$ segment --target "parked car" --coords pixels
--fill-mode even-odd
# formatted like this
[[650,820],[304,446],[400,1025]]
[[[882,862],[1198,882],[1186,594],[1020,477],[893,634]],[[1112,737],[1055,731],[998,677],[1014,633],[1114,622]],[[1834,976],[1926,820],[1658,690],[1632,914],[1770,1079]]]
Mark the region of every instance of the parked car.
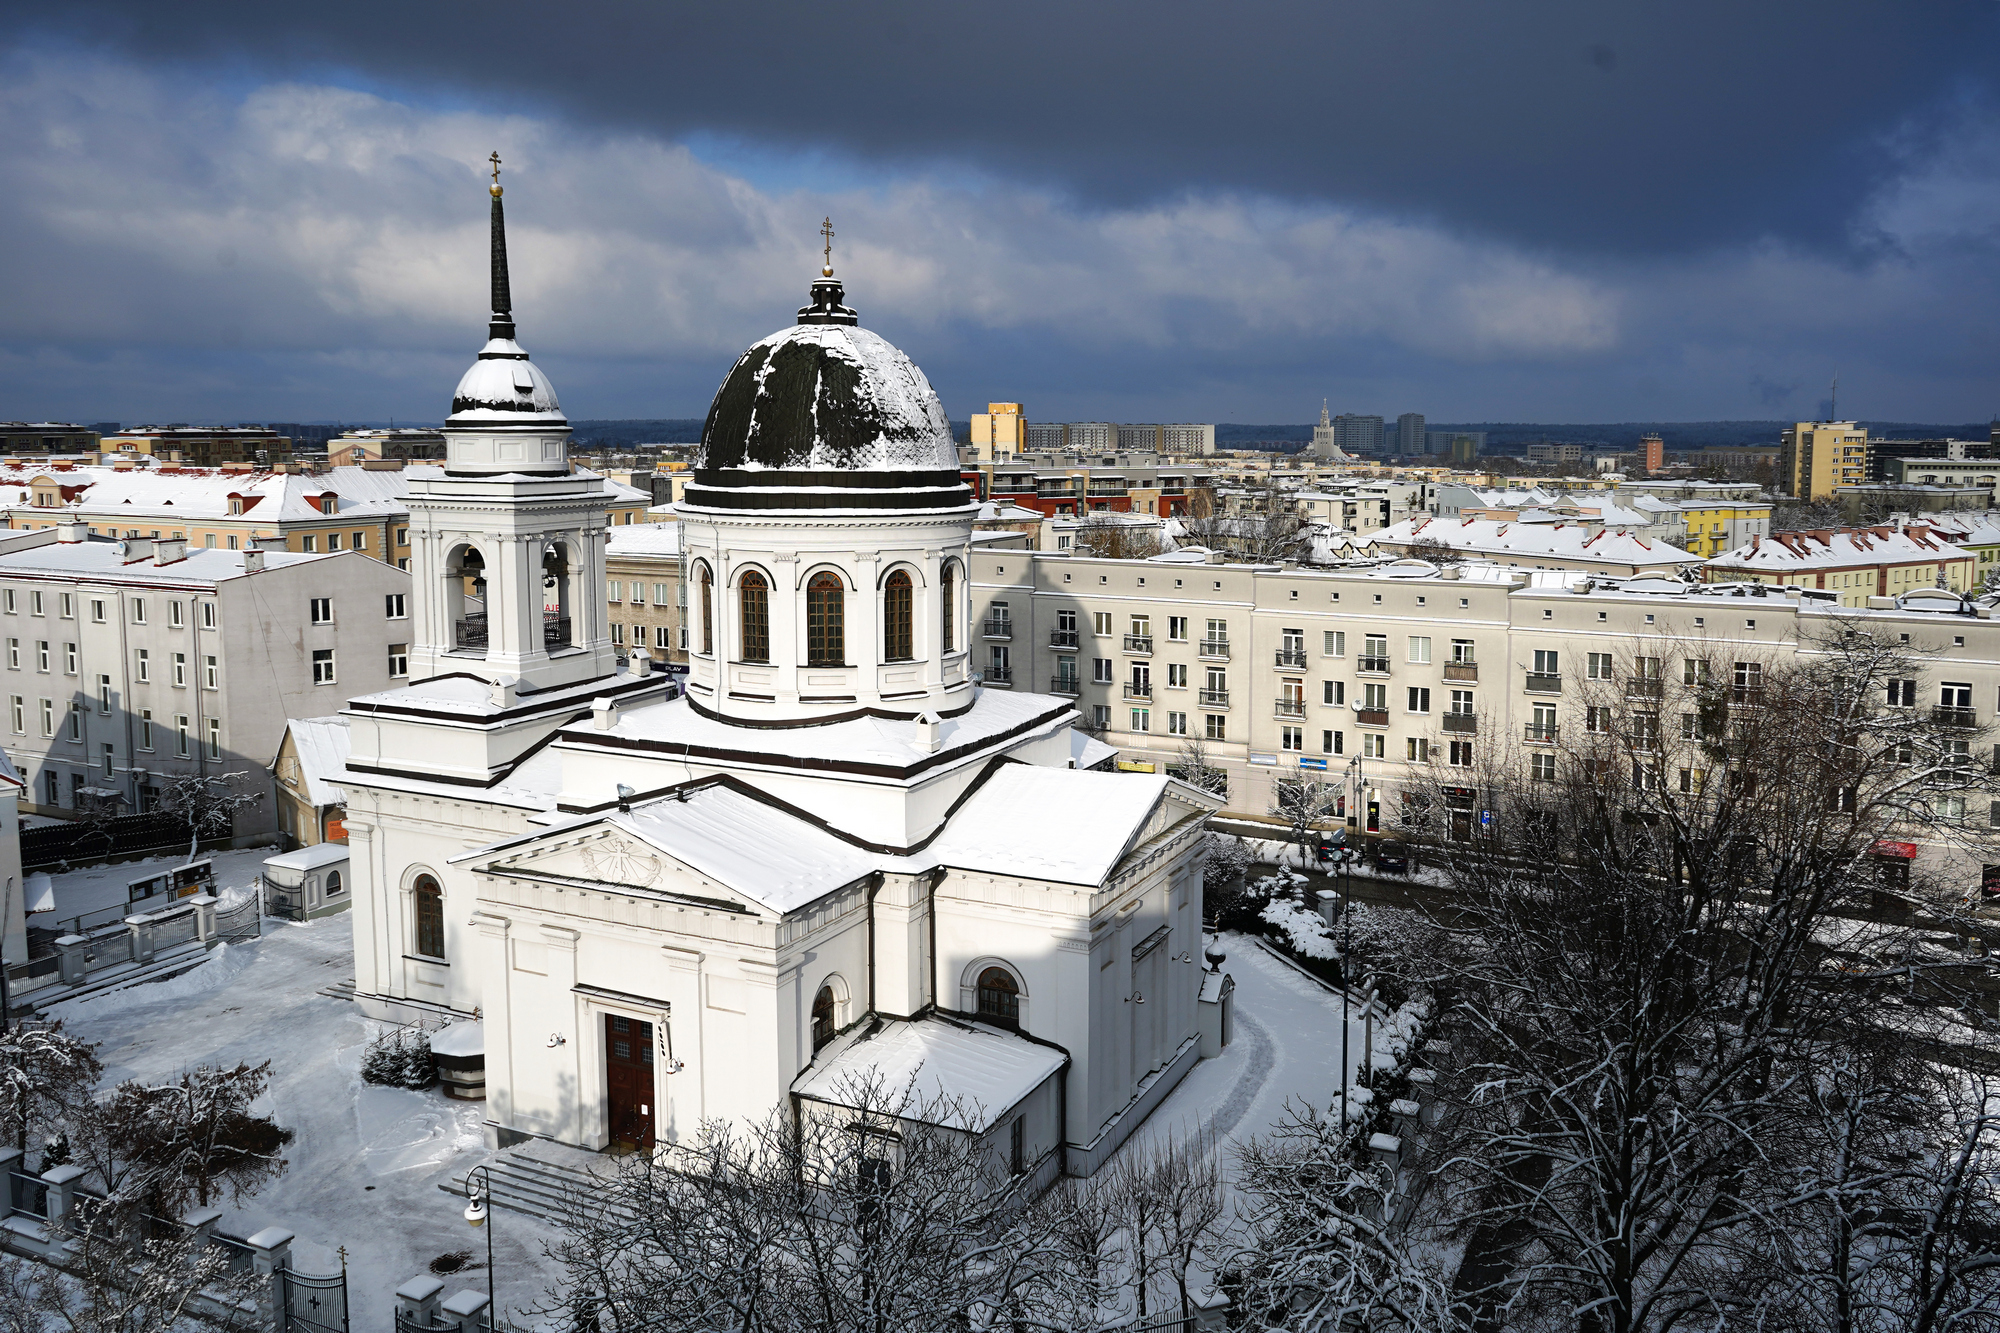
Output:
[[1375,863],[1377,868],[1383,872],[1402,874],[1409,870],[1409,860],[1406,847],[1398,841],[1382,841],[1375,846]]

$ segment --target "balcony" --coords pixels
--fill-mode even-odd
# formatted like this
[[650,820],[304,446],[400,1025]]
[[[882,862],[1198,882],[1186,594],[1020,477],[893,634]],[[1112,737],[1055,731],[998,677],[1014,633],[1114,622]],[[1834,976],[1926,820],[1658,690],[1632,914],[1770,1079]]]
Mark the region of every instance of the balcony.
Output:
[[1305,715],[1305,705],[1303,700],[1296,700],[1280,699],[1275,704],[1276,716],[1280,718],[1288,718],[1303,719]]
[[1123,639],[1125,653],[1149,655],[1154,651],[1154,638],[1150,635],[1144,635],[1126,634]]
[[1391,670],[1389,657],[1385,655],[1363,655],[1356,658],[1356,670],[1358,674],[1369,675],[1389,675]]
[[1230,643],[1224,639],[1209,639],[1199,642],[1198,655],[1201,659],[1227,661],[1230,657]]
[[1663,696],[1663,681],[1655,679],[1631,678],[1625,682],[1624,697],[1629,700],[1657,700]]
[[1080,692],[1080,683],[1078,677],[1071,675],[1059,675],[1051,679],[1050,692],[1056,694],[1075,696]]
[[1525,687],[1527,693],[1558,694],[1562,693],[1562,678],[1560,674],[1540,673],[1527,673]]
[[1559,727],[1555,725],[1542,725],[1530,723],[1525,726],[1525,742],[1532,744],[1543,744],[1552,745],[1558,742]]
[[1940,706],[1931,708],[1931,721],[1948,727],[1972,729],[1978,726],[1975,709],[1968,707]]
[[1010,666],[994,666],[988,668],[983,674],[983,679],[986,684],[1011,685],[1013,678],[1013,674]]
[[1444,679],[1449,682],[1478,682],[1478,666],[1473,662],[1455,662],[1446,664],[1443,669]]
[[1050,645],[1052,649],[1073,651],[1078,648],[1079,638],[1079,631],[1058,629],[1051,632]]
[[1387,727],[1389,719],[1389,712],[1385,709],[1369,709],[1357,707],[1354,711],[1358,725],[1368,726]]
[[1477,715],[1470,713],[1446,713],[1441,718],[1443,731],[1462,734],[1477,734]]
[[1197,693],[1197,702],[1199,707],[1211,709],[1225,710],[1230,707],[1229,692],[1225,690],[1200,689]]
[[1127,682],[1123,688],[1123,697],[1128,700],[1150,701],[1153,697],[1153,689],[1150,682]]
[[1014,636],[1011,619],[987,619],[982,622],[981,634],[983,638],[1009,640]]
[[1300,670],[1306,669],[1307,655],[1304,649],[1302,647],[1279,649],[1275,655],[1276,667]]

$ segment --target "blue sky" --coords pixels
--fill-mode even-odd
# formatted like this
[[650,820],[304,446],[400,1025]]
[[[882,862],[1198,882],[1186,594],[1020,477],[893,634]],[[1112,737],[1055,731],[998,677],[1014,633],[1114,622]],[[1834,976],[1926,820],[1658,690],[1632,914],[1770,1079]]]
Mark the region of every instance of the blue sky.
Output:
[[1837,369],[1843,408],[1873,419],[1977,421],[2000,408],[2000,4],[1498,5],[1461,0],[1296,5],[720,6],[353,3],[335,10],[192,1],[171,7],[81,0],[60,10],[0,3],[0,163],[12,195],[0,223],[0,416],[94,420],[437,419],[482,332],[486,153],[503,155],[520,332],[576,417],[700,416],[737,350],[789,320],[816,265],[819,218],[834,215],[838,265],[864,321],[911,352],[959,419],[991,398],[1024,401],[1030,417],[1304,421],[1319,407],[1456,420],[1670,420],[1810,414]]

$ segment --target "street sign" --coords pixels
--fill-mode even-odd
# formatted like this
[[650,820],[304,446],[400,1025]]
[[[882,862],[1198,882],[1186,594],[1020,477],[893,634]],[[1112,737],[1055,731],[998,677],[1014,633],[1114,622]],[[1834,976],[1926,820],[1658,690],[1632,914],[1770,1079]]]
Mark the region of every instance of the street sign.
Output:
[[1482,810],[1480,813],[1480,823],[1482,828],[1491,828],[1494,821],[1494,812],[1490,810]]
[[1326,759],[1301,756],[1298,760],[1298,766],[1302,769],[1325,771],[1327,767]]

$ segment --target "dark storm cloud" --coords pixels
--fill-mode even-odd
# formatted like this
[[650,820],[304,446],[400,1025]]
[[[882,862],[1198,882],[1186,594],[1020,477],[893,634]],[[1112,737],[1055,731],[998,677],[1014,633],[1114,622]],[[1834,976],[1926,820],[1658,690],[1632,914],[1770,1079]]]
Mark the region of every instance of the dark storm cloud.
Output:
[[1989,0],[1925,4],[1782,0],[1647,3],[1409,0],[1338,3],[1130,3],[850,4],[418,3],[372,0],[308,7],[257,0],[72,0],[53,15],[46,4],[8,6],[15,32],[54,34],[150,60],[234,63],[263,77],[353,73],[406,90],[431,87],[493,110],[507,107],[671,138],[699,131],[921,169],[946,161],[1053,188],[1093,206],[1130,207],[1192,190],[1244,191],[1429,219],[1524,245],[1623,255],[1687,251],[1770,235],[1816,244],[1845,241],[1854,204],[1894,161],[1884,134],[1992,81],[2000,62],[2000,6]]

